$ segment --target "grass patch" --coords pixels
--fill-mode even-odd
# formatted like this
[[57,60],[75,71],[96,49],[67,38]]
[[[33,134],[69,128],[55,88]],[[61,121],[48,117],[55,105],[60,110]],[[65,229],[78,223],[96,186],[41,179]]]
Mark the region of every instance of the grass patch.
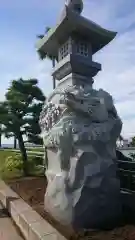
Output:
[[[23,175],[23,173],[22,169],[18,168],[17,168],[13,165],[17,162],[14,162],[14,159],[20,158],[18,159],[21,160],[21,156],[19,152],[15,152],[7,150],[0,150],[0,178],[5,179],[9,179],[22,177]],[[32,176],[40,176],[44,174],[43,170],[44,169],[36,167],[39,165],[42,165],[42,156],[34,156],[34,154],[30,154],[29,156],[28,154],[28,162],[29,174]],[[9,158],[9,163],[8,161]]]
[[15,171],[8,171],[5,167],[5,163],[6,159],[10,156],[15,157],[16,155],[16,153],[8,150],[9,151],[5,150],[1,150],[0,153],[0,178],[4,178],[5,180],[5,178],[20,177],[22,174],[16,169],[13,170]]
[[36,148],[27,148],[26,147],[27,151],[39,152],[43,152],[44,154],[44,148],[38,148],[34,147]]
[[43,156],[45,154],[42,152],[38,152],[34,153],[32,150],[31,152],[27,152],[28,156]]

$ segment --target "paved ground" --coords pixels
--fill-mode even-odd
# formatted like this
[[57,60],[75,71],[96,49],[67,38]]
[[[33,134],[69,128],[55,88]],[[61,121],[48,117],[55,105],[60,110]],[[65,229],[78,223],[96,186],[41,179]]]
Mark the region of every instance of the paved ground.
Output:
[[7,215],[3,208],[2,207],[0,203],[0,240],[23,240],[21,236],[20,238],[19,232],[16,229],[11,220]]

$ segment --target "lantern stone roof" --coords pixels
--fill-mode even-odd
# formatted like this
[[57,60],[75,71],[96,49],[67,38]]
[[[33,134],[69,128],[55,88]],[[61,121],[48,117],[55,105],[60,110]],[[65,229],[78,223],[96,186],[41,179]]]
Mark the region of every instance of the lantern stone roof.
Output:
[[38,41],[36,45],[37,51],[39,51],[43,52],[48,56],[52,56],[56,58],[57,58],[58,54],[58,50],[61,44],[63,44],[68,38],[74,34],[88,40],[91,44],[92,48],[92,54],[94,54],[101,49],[111,41],[113,40],[117,33],[112,31],[107,30],[103,28],[97,24],[73,11],[67,9],[62,17],[55,27],[55,28],[50,29],[44,37]]

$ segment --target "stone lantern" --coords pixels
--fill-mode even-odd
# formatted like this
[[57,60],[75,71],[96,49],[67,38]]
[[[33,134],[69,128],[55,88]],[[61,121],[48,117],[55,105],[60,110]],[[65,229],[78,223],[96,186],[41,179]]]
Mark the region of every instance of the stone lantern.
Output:
[[56,219],[66,225],[71,225],[75,228],[103,228],[112,226],[116,220],[120,217],[121,212],[120,193],[120,186],[119,181],[116,176],[117,171],[116,156],[115,147],[116,149],[116,141],[121,131],[122,123],[114,106],[112,98],[110,94],[101,89],[98,91],[92,88],[93,78],[101,69],[101,64],[93,61],[92,56],[115,38],[116,32],[109,31],[80,15],[83,9],[83,4],[82,0],[69,0],[66,3],[63,11],[54,29],[51,29],[37,44],[37,50],[50,56],[52,56],[58,61],[52,72],[53,77],[59,81],[57,87],[50,95],[42,110],[40,118],[40,123],[44,144],[47,150],[47,169],[46,173],[48,180],[48,185],[45,197],[45,209]]
[[80,12],[75,11],[74,7],[78,2],[78,9],[80,3],[80,8],[82,8],[82,0],[73,1],[75,0],[70,0],[66,2],[70,5],[66,5],[62,13],[60,20],[57,24],[53,30],[53,28],[45,35],[43,39],[39,40],[37,43],[37,50],[45,53],[49,56],[53,56],[58,61],[53,71],[52,75],[59,81],[64,80],[63,85],[70,82],[73,85],[77,84],[78,85],[87,83],[91,84],[91,80],[101,69],[101,65],[98,63],[92,61],[92,55],[94,54],[110,42],[116,36],[116,32],[109,31],[100,27],[100,26],[89,20],[85,18],[79,14]]

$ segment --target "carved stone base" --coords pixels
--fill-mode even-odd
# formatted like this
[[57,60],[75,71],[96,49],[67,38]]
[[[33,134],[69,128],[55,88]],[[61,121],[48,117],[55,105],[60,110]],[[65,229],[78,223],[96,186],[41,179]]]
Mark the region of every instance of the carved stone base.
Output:
[[[45,197],[45,208],[52,216],[63,224],[67,225],[71,224],[75,228],[79,229],[84,228],[111,228],[121,215],[120,183],[116,176],[117,170],[116,147],[116,143],[121,131],[122,123],[113,104],[113,100],[110,94],[101,89],[98,91],[93,89],[87,85],[83,86],[71,86],[72,84],[62,91],[62,82],[58,88],[54,91],[47,104],[43,109],[41,114],[40,123],[43,135],[44,144],[48,150],[48,156],[47,173],[48,185]],[[71,84],[75,80],[71,78]],[[51,150],[53,146],[56,150]]]
[[70,165],[70,172],[61,171],[60,166],[58,167],[59,163],[55,161],[58,156],[53,153],[49,152],[49,162],[54,162],[54,166],[50,165],[50,170],[48,167],[47,176],[49,182],[47,190],[45,197],[45,208],[55,219],[59,221],[63,224],[67,225],[71,224],[75,228],[111,228],[119,218],[121,215],[120,186],[119,180],[116,177],[116,166],[114,162],[110,159],[106,158],[106,154],[102,148],[99,155],[95,153],[94,148],[90,148],[88,152],[83,150],[85,149],[81,148],[77,150],[77,155],[71,158]]

